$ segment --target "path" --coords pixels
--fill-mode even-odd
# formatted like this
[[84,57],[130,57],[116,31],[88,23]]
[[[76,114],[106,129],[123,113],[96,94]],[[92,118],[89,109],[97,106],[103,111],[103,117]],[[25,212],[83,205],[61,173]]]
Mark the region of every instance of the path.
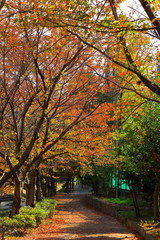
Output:
[[18,240],[72,240],[70,239],[79,240],[130,240],[141,239],[131,232],[123,225],[120,224],[117,220],[110,216],[108,216],[88,206],[83,203],[83,194],[61,194],[56,197],[58,201],[58,205],[54,215],[52,219],[47,220],[41,225],[36,229],[32,231],[23,238],[18,238]]

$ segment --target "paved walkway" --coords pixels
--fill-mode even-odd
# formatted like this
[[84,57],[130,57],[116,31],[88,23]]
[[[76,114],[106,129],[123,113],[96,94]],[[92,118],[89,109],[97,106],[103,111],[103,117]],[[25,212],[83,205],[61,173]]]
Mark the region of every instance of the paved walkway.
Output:
[[143,239],[133,233],[111,216],[108,216],[89,206],[85,205],[83,198],[83,194],[61,194],[55,197],[58,201],[58,205],[54,215],[52,219],[47,220],[41,225],[36,229],[32,231],[24,237],[17,239],[26,240],[69,240],[73,239],[78,240],[117,240],[121,239],[126,240],[136,240]]

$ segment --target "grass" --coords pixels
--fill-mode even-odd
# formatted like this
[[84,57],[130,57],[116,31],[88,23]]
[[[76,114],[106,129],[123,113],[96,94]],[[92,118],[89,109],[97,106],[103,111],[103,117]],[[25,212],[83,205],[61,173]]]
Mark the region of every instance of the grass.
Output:
[[[135,210],[133,209],[122,210],[118,210],[118,214],[122,216],[127,219],[133,219],[137,221],[140,221],[141,219],[150,221],[151,220],[152,220],[153,213],[151,207],[147,207],[147,205],[145,201],[141,200],[137,200],[138,202],[138,206],[140,207],[140,211],[141,217],[139,218],[136,217]],[[131,198],[100,198],[103,200],[107,202],[114,203],[114,204],[118,204],[126,206],[134,206],[133,201]],[[142,208],[143,207],[145,208]]]
[[134,210],[130,210],[124,211],[126,210],[120,210],[122,211],[118,211],[118,215],[122,216],[123,218],[132,220],[136,220],[135,210],[134,212]]
[[[123,210],[119,210],[118,212],[118,216],[119,215],[125,219],[127,219],[132,220],[137,222],[142,226],[146,228],[150,234],[154,236],[156,239],[160,240],[160,222],[156,223],[154,222],[153,217],[153,211],[151,206],[147,208],[147,204],[145,201],[139,200],[138,199],[138,204],[140,208],[140,211],[141,217],[137,218],[135,213],[134,209]],[[128,198],[125,199],[121,198],[101,198],[101,199],[111,203],[120,204],[126,206],[133,206],[133,202],[132,199]],[[146,207],[144,207],[145,205]]]
[[145,227],[149,233],[155,237],[155,239],[156,239],[160,240],[160,222],[156,222],[156,224],[153,219],[153,214],[151,210],[150,211],[146,209],[146,211],[144,208],[143,212],[141,209],[141,217],[139,218],[136,217],[135,212],[134,210],[120,211],[117,213],[121,216],[126,219],[127,219],[138,222],[141,226]]
[[[124,205],[127,206],[133,206],[134,204],[133,205],[133,200],[129,198],[103,198],[105,197],[101,198],[102,200],[113,203],[118,204]],[[141,207],[145,205],[145,202],[141,200],[138,200],[138,205]]]
[[[122,216],[123,218],[138,222],[141,225],[147,229],[149,233],[155,237],[156,239],[160,240],[160,222],[156,223],[154,222],[153,218],[153,214],[152,207],[150,206],[147,207],[147,203],[145,201],[139,200],[138,199],[138,204],[140,208],[140,211],[141,217],[137,218],[135,213],[134,209],[120,210],[118,211],[118,215]],[[109,202],[126,206],[133,206],[133,202],[132,199],[126,198],[127,199],[119,198],[100,198],[103,200]],[[143,207],[145,208],[142,208]]]
[[140,216],[139,218],[136,216],[134,208],[132,211],[132,209],[124,210],[120,210],[119,209],[118,214],[121,216],[127,219],[133,220],[138,222],[143,221],[152,221],[153,219],[153,214],[151,209],[145,208],[147,209],[140,209]]

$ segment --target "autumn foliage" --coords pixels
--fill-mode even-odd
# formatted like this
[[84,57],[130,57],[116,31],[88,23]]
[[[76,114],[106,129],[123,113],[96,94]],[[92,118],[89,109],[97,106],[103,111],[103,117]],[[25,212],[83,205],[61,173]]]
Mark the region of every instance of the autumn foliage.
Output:
[[[32,196],[32,200],[27,199],[28,205],[34,205],[35,192],[35,185],[39,174],[52,174],[52,180],[59,178],[55,176],[59,170],[64,174],[81,175],[88,173],[93,174],[91,165],[103,166],[107,164],[117,166],[117,159],[120,160],[119,156],[113,157],[115,142],[113,138],[113,133],[120,130],[130,117],[134,115],[138,109],[138,114],[143,115],[143,105],[148,101],[159,103],[160,88],[159,74],[155,67],[159,59],[159,50],[155,51],[156,47],[152,39],[159,41],[160,29],[159,21],[156,16],[159,2],[155,1],[155,9],[151,8],[152,2],[147,8],[146,1],[140,0],[140,4],[146,12],[145,20],[141,18],[134,20],[134,14],[128,15],[121,10],[121,1],[88,1],[84,0],[78,1],[45,1],[41,0],[17,1],[1,1],[0,8],[0,34],[1,38],[0,47],[0,55],[1,59],[0,72],[0,170],[1,177],[0,186],[4,187],[8,181],[13,181],[15,189],[14,202],[19,204],[11,213],[16,214],[20,206],[22,189],[26,188],[27,196]],[[29,191],[33,190],[33,196]]]

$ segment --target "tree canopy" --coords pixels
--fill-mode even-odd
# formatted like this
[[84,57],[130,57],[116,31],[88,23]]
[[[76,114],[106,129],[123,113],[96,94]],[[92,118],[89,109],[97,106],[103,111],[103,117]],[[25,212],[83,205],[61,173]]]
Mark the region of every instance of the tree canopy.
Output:
[[[87,173],[99,176],[104,165],[108,174],[108,166],[120,167],[119,162],[125,163],[127,158],[126,166],[131,167],[140,171],[139,159],[147,171],[147,164],[159,160],[159,152],[158,148],[159,142],[158,130],[159,124],[158,115],[160,99],[160,72],[159,65],[160,61],[159,48],[160,33],[159,6],[159,1],[141,0],[134,0],[132,5],[125,12],[126,1],[109,0],[95,1],[82,0],[76,1],[72,0],[62,1],[27,0],[22,1],[16,0],[2,0],[0,4],[0,34],[1,38],[0,47],[1,64],[0,69],[0,177],[0,187],[4,186],[8,180],[13,179],[16,188],[21,181],[23,186],[30,181],[30,177],[34,175],[36,169],[40,170],[45,167],[66,174],[75,173],[83,175]],[[116,142],[120,148],[120,152],[115,149]],[[115,142],[114,136],[118,130],[118,136]],[[141,6],[137,12],[136,5]],[[159,169],[154,169],[156,174]]]

